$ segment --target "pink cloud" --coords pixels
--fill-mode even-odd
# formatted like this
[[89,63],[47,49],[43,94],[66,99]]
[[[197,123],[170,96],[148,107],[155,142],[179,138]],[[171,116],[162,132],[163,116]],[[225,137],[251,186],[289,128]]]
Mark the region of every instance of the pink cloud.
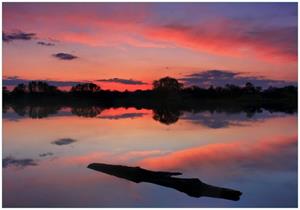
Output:
[[118,46],[125,44],[145,48],[155,48],[174,47],[185,48],[217,55],[236,57],[244,57],[255,56],[256,58],[274,63],[283,62],[297,62],[297,28],[289,27],[271,27],[265,28],[256,26],[250,22],[225,18],[208,19],[200,23],[191,25],[178,23],[154,23],[148,22],[157,15],[151,9],[150,4],[114,4],[74,4],[70,5],[64,4],[58,7],[53,4],[38,4],[34,7],[30,8],[21,4],[15,7],[4,5],[4,29],[8,29],[14,27],[24,27],[24,30],[32,30],[42,37],[51,37],[62,41],[79,43],[94,46]]
[[177,24],[172,24],[151,28],[146,28],[144,35],[160,41],[169,41],[180,47],[184,47],[218,55],[237,57],[245,57],[254,55],[259,59],[275,62],[297,62],[297,49],[296,45],[297,41],[297,28],[292,27],[272,28],[267,29],[263,28],[258,28],[248,23],[235,20],[218,19],[220,20],[213,20],[197,25],[192,26]]

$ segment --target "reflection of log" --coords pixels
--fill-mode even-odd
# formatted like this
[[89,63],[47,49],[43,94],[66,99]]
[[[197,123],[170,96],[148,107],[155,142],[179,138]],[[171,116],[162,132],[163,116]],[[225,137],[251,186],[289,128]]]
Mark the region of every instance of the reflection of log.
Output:
[[157,172],[144,169],[137,167],[132,167],[117,165],[113,165],[98,163],[93,163],[88,166],[88,168],[121,178],[129,180],[136,183],[145,182],[151,183],[175,189],[188,195],[194,197],[198,197],[205,196],[210,197],[227,199],[236,201],[240,199],[241,192],[235,190],[218,187],[206,184],[202,182],[196,178],[177,178],[171,177],[177,175],[181,175],[181,173],[175,172]]

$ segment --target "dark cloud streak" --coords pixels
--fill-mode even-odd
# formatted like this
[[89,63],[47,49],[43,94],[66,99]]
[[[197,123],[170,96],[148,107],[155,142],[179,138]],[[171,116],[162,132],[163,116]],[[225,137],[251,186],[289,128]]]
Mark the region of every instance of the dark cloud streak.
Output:
[[102,79],[96,80],[94,81],[101,82],[111,82],[124,84],[131,85],[141,85],[148,84],[142,81],[130,79],[112,78],[113,79],[111,79]]
[[[2,81],[4,86],[15,86],[22,83],[27,84],[33,80],[24,79],[17,76],[8,76],[10,77],[4,76]],[[40,81],[45,82],[51,85],[52,85],[60,87],[72,86],[78,84],[82,83],[83,82],[75,81],[65,81],[47,80],[37,80]]]
[[79,58],[76,56],[71,54],[65,53],[55,53],[57,54],[53,54],[53,57],[57,58],[61,60],[73,60]]
[[229,71],[219,70],[209,70],[207,71],[201,72],[188,75],[180,79],[179,80],[185,83],[185,85],[191,86],[194,85],[202,87],[216,86],[220,86],[224,87],[227,84],[231,84],[239,86],[243,86],[248,82],[250,82],[255,85],[264,88],[268,88],[269,86],[280,87],[290,85],[297,85],[297,82],[280,80],[273,80],[269,79],[259,76],[247,76],[242,73]]
[[19,32],[9,33],[7,33],[3,32],[2,35],[2,40],[5,42],[11,42],[15,40],[22,40],[26,41],[31,40],[35,38],[36,38],[36,34],[34,33],[27,33],[20,31]]
[[55,44],[53,43],[40,41],[36,43],[39,45],[46,46],[55,46]]

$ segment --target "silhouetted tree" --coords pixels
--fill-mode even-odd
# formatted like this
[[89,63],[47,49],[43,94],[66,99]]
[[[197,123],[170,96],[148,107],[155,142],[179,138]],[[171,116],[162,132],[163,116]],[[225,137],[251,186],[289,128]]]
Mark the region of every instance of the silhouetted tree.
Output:
[[29,82],[28,86],[28,90],[30,93],[37,92],[38,92],[37,89],[37,82],[33,81],[31,82]]
[[85,83],[81,84],[78,84],[74,86],[71,88],[71,92],[96,92],[101,90],[101,88],[97,85],[93,83]]
[[50,85],[48,83],[41,81],[31,81],[30,83],[29,81],[28,87],[29,93],[54,93],[58,92],[58,91],[57,87]]
[[9,93],[9,91],[6,86],[3,86],[2,89],[3,96],[10,94]]
[[244,90],[245,90],[244,92],[248,94],[256,94],[260,92],[261,91],[261,87],[255,87],[252,83],[248,82],[245,84]]
[[19,84],[14,88],[12,92],[16,94],[22,94],[26,93],[27,89],[26,91],[26,85],[22,83],[20,84]]
[[272,87],[272,86],[262,92],[263,96],[267,98],[270,98],[285,99],[283,98],[290,99],[294,98],[293,99],[297,100],[297,87],[293,86],[288,86],[280,88]]
[[155,80],[153,83],[153,90],[159,91],[174,92],[180,91],[183,87],[183,84],[178,82],[176,79],[169,77],[165,77],[158,80]]

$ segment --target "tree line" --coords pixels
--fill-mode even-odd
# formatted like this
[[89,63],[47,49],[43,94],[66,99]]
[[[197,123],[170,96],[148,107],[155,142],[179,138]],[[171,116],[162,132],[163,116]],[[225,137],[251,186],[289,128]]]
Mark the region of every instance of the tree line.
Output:
[[287,86],[279,88],[277,87],[270,87],[264,90],[260,87],[256,86],[249,82],[247,82],[243,87],[231,84],[228,84],[223,87],[217,87],[211,86],[208,88],[203,88],[196,86],[186,87],[176,79],[169,77],[165,77],[154,81],[152,90],[138,90],[130,92],[126,90],[122,92],[119,91],[103,90],[97,84],[91,83],[81,83],[74,86],[68,91],[61,91],[56,86],[50,85],[46,82],[42,81],[32,81],[27,84],[19,84],[10,92],[7,87],[3,87],[3,96],[39,95],[56,95],[67,94],[75,96],[89,96],[89,97],[102,95],[99,93],[111,93],[111,96],[119,97],[134,96],[146,96],[153,95],[167,97],[175,97],[181,96],[195,98],[222,98],[227,97],[231,98],[255,96],[259,96],[269,98],[278,98],[297,97],[297,87],[293,86]]
[[195,113],[204,111],[215,112],[237,113],[244,112],[250,117],[256,113],[265,110],[272,112],[276,112],[293,113],[297,112],[297,87],[293,86],[279,87],[270,87],[264,90],[248,82],[242,87],[229,84],[223,87],[213,87],[203,88],[195,86],[187,87],[173,78],[165,77],[153,82],[153,88],[149,90],[123,91],[102,90],[98,85],[91,83],[83,83],[75,85],[68,91],[61,91],[56,87],[41,81],[33,81],[27,84],[20,84],[10,91],[3,87],[3,111],[4,113],[11,107],[18,115],[23,116],[27,114],[31,117],[36,118],[41,118],[56,113],[63,107],[70,107],[73,114],[84,117],[95,117],[99,115],[103,109],[125,107],[123,108],[133,107],[137,109],[149,109],[153,110],[153,119],[165,124],[170,124],[175,123],[184,112],[191,112]]

